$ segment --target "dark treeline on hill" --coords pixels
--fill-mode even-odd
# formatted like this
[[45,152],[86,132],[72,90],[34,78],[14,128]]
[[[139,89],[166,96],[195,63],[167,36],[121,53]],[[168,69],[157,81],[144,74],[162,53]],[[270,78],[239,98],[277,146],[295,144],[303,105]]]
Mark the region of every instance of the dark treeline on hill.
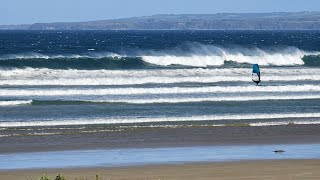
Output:
[[320,30],[320,12],[280,12],[276,13],[230,13],[208,14],[193,14],[171,15],[158,15],[139,17],[127,18],[123,19],[105,20],[82,22],[67,22],[45,23],[37,23],[29,25],[12,25],[0,26],[0,29],[19,29],[42,30]]

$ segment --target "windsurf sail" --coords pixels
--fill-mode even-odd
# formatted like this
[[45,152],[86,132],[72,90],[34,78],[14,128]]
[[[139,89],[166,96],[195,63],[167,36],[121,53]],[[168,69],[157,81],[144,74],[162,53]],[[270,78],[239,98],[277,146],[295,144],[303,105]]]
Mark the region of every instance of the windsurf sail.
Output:
[[257,84],[259,84],[261,80],[260,77],[260,69],[258,64],[254,64],[253,66],[252,75],[252,81],[256,83]]

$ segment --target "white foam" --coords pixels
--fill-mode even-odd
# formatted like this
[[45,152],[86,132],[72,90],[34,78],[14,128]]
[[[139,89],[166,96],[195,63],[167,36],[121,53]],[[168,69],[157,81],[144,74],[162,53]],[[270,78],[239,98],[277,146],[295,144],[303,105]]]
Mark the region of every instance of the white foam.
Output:
[[24,101],[15,100],[13,101],[0,101],[0,106],[10,106],[25,105],[30,104],[34,101],[30,100]]
[[[35,78],[39,77],[44,78],[50,78],[52,77],[57,78],[74,78],[107,77],[109,78],[114,77],[145,77],[149,76],[164,77],[189,77],[187,76],[195,77],[225,76],[246,75],[251,74],[252,68],[221,68],[209,69],[203,68],[181,69],[163,69],[141,70],[78,70],[74,69],[62,70],[57,69],[37,68],[25,68],[23,69],[0,69],[0,77],[15,78],[26,78],[31,77]],[[292,67],[290,68],[261,68],[262,73],[266,76],[281,76],[316,75],[320,75],[319,68],[302,68]]]
[[206,45],[196,45],[198,46],[191,47],[189,55],[179,55],[167,53],[157,53],[158,55],[146,55],[141,58],[146,62],[152,64],[164,66],[175,65],[180,65],[198,67],[216,66],[220,66],[229,61],[240,63],[256,64],[265,65],[285,66],[292,65],[304,65],[303,57],[307,55],[319,55],[320,52],[307,52],[294,47],[288,47],[283,49],[279,49],[275,51],[264,50],[257,48],[230,48],[226,48],[214,46]]
[[[61,99],[61,96],[55,97],[50,97],[49,101],[50,100],[55,101],[53,100],[70,101],[79,101],[97,103],[120,103],[139,104],[143,104],[166,103],[180,103],[203,102],[228,102],[255,101],[278,100],[311,100],[320,99],[320,95],[313,95],[296,94],[292,95],[270,95],[252,96],[244,95],[240,96],[236,95],[225,96],[225,95],[221,96],[217,96],[211,97],[212,96],[200,97],[192,97],[194,96],[176,98],[168,97],[146,98],[145,96],[139,97],[130,97],[132,98],[124,97],[119,97],[115,98],[107,97],[99,97],[95,98],[91,96],[86,98],[87,97],[64,97],[64,99]],[[25,101],[20,104],[16,102],[12,102],[8,103],[5,102],[7,106],[14,105],[18,105],[29,104],[33,101]]]
[[121,118],[113,119],[109,118],[85,119],[72,119],[50,120],[42,121],[20,122],[0,122],[0,127],[16,127],[37,126],[49,126],[72,125],[81,125],[104,124],[112,124],[137,123],[160,122],[170,122],[193,121],[207,121],[230,120],[248,120],[271,119],[279,119],[302,118],[320,118],[320,113],[289,113],[287,114],[253,114],[231,115],[219,115],[199,116],[177,117],[166,117],[144,118]]
[[262,122],[254,123],[250,123],[250,126],[275,126],[288,125],[292,124],[297,125],[307,125],[320,124],[320,121],[282,121],[278,122]]
[[[28,78],[4,79],[0,81],[0,85],[8,85],[12,86],[21,85],[37,86],[52,85],[59,85],[63,86],[74,85],[125,85],[150,84],[154,83],[161,84],[184,83],[205,83],[228,82],[251,82],[251,75],[244,76],[240,75],[226,76],[212,76],[208,77],[200,76],[178,76],[174,77],[170,76],[153,76],[151,75],[146,77],[133,77],[135,76],[127,77],[116,77],[118,76],[110,77],[87,77],[63,78],[50,76],[49,78],[45,77],[41,78],[41,77]],[[306,80],[315,81],[320,81],[320,75],[289,75],[287,76],[266,76],[262,77],[262,81],[264,82],[279,81],[277,82],[286,81],[302,81]]]
[[[251,82],[250,77],[237,76],[239,77],[211,77],[207,78],[197,77],[181,77],[177,78],[163,77],[156,77],[134,78],[95,78],[97,79],[92,78],[74,79],[38,79],[16,80],[1,80],[0,85],[8,85],[12,86],[23,85],[35,86],[54,85],[68,86],[69,85],[127,85],[150,84],[161,84],[184,83],[204,83],[229,82]],[[304,81],[302,80],[319,81],[320,77],[318,74],[317,76],[292,76],[288,77],[278,76],[263,77],[262,82],[277,81],[279,82],[284,81]]]
[[229,102],[236,101],[252,101],[273,100],[299,100],[316,99],[320,99],[320,95],[295,95],[285,96],[287,95],[279,96],[274,96],[270,95],[272,96],[226,96],[212,97],[198,98],[194,97],[180,98],[163,98],[143,99],[144,98],[136,99],[119,99],[97,100],[86,100],[89,102],[111,103],[121,103],[142,104],[163,103],[179,103],[200,102],[222,102],[231,101]]
[[166,88],[162,87],[158,88],[107,88],[83,89],[79,88],[59,89],[54,88],[46,89],[0,89],[0,96],[71,96],[75,96],[79,95],[82,96],[86,95],[91,96],[114,95],[128,95],[151,94],[182,94],[217,93],[238,93],[245,92],[243,93],[256,92],[316,92],[320,91],[320,85],[288,85],[286,86],[222,86],[200,87],[172,87]]
[[27,135],[40,136],[55,135],[62,134],[62,132],[48,133],[50,132],[35,132],[33,133],[27,133]]
[[166,55],[164,56],[142,56],[142,59],[146,62],[152,64],[164,66],[175,65],[180,65],[198,67],[216,66],[220,66],[224,64],[224,60],[223,57],[217,56],[211,55],[213,56],[205,55],[201,55],[183,56]]
[[[155,83],[161,83],[165,84],[172,83],[211,83],[228,81],[235,82],[251,82],[251,68],[230,68],[204,69],[200,68],[192,69],[158,70],[71,70],[58,70],[31,68],[27,68],[25,69],[14,69],[0,70],[0,85],[33,85],[35,86],[48,85],[124,85]],[[320,81],[320,72],[318,68],[287,68],[283,69],[275,68],[264,68],[260,70],[263,72],[262,81],[266,82],[271,81],[301,81],[305,80]]]
[[[320,55],[320,52],[309,52],[293,47],[278,48],[273,50],[267,49],[237,47],[229,48],[207,45],[196,44],[191,46],[187,50],[177,49],[171,51],[149,52],[140,52],[138,56],[134,55],[128,57],[141,57],[143,61],[152,64],[161,66],[178,65],[197,67],[220,66],[229,61],[239,63],[258,64],[267,66],[271,65],[280,66],[304,65],[303,57],[309,55]],[[41,59],[64,58],[94,58],[92,59],[109,57],[116,58],[127,57],[128,55],[121,55],[110,52],[92,52],[85,54],[44,54],[31,52],[19,54],[12,54],[1,56],[0,60],[23,59]],[[95,49],[87,49],[91,51]]]
[[0,134],[0,138],[5,137],[17,136],[21,135],[19,134],[13,133],[15,134]]
[[68,58],[72,58],[76,59],[81,58],[93,58],[91,59],[99,58],[103,58],[107,57],[118,58],[125,57],[118,54],[109,52],[92,52],[89,54],[48,54],[44,54],[32,52],[28,52],[30,53],[14,54],[12,54],[4,55],[0,57],[0,60],[4,60],[23,59],[51,59]]
[[13,133],[15,134],[10,134],[0,135],[0,138],[5,137],[20,136],[26,136],[24,135],[33,136],[44,136],[53,135],[57,135],[62,134],[62,132],[52,133],[40,132],[37,132],[33,133],[28,133],[24,134],[24,133],[19,134]]

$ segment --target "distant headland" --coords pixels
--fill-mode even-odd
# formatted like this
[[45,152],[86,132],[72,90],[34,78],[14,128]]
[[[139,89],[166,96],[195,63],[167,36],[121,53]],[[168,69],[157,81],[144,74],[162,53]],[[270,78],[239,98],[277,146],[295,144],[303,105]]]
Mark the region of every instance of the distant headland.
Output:
[[166,14],[118,19],[81,22],[65,22],[45,23],[41,23],[18,25],[0,25],[0,29],[17,30],[94,30],[320,30],[320,12],[276,12],[272,13],[230,13],[208,14],[180,14],[182,15]]

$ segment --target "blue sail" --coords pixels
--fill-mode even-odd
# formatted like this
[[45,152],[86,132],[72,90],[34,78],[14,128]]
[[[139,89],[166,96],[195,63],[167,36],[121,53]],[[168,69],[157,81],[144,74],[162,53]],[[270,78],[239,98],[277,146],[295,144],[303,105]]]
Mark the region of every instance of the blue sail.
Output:
[[261,80],[260,79],[260,69],[258,64],[254,64],[253,66],[252,75],[252,81],[258,84],[259,84]]

